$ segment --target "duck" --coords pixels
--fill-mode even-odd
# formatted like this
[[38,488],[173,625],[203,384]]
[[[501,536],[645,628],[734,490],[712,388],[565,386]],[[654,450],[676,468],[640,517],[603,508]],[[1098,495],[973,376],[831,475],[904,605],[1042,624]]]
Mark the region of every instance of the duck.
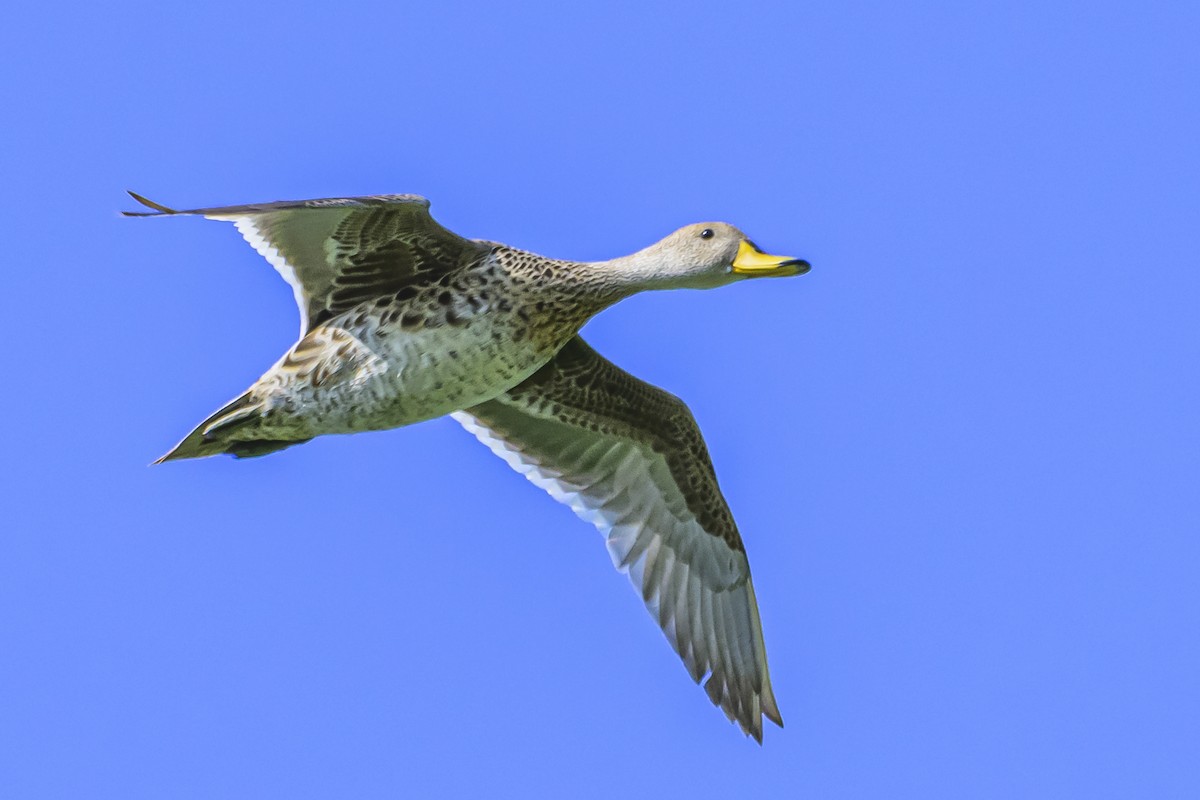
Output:
[[449,415],[507,464],[600,531],[615,568],[626,574],[695,683],[746,734],[762,744],[764,719],[784,726],[771,684],[757,601],[743,541],[722,492],[698,425],[683,400],[624,371],[593,350],[578,334],[585,321],[623,299],[645,290],[719,287],[745,279],[802,275],[811,267],[803,259],[767,254],[730,223],[691,224],[632,254],[597,263],[553,259],[491,241],[461,237],[434,221],[426,198],[410,194],[318,199],[178,210],[129,192],[146,210],[122,212],[129,217],[197,216],[232,223],[244,239],[276,269],[293,290],[300,317],[300,336],[278,361],[247,389],[202,422],[156,463],[226,454],[241,458],[265,456],[323,435],[388,429]]

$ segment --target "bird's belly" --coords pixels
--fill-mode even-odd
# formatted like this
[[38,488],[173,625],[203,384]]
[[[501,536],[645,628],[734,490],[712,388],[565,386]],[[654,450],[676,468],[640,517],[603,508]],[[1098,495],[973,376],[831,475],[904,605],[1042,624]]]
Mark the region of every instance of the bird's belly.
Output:
[[285,425],[284,417],[301,424],[307,434],[344,433],[393,428],[441,416],[489,400],[525,379],[552,357],[557,348],[527,340],[517,342],[495,325],[473,324],[403,332],[374,329],[355,332],[356,352],[340,364],[337,379],[290,386],[280,395],[277,420]]

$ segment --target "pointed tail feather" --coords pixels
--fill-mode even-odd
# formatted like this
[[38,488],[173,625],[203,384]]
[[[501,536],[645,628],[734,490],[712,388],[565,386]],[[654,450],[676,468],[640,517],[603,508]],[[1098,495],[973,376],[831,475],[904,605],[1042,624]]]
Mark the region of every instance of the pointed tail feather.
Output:
[[[229,452],[237,454],[256,442],[236,438],[236,430],[261,418],[261,408],[251,396],[250,392],[246,392],[216,412],[199,425],[171,450],[153,463],[157,464],[172,460],[204,457]],[[247,455],[266,454],[247,451]]]

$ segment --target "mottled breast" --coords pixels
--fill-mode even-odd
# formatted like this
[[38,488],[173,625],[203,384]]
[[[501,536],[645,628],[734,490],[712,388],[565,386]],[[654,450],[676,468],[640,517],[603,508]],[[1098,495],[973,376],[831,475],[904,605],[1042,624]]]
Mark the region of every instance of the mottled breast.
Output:
[[556,271],[568,266],[498,246],[484,262],[422,286],[409,286],[339,314],[306,335],[263,380],[272,383],[269,402],[274,425],[309,434],[362,431],[396,427],[439,416],[484,402],[521,382],[548,361],[599,307],[569,290]]

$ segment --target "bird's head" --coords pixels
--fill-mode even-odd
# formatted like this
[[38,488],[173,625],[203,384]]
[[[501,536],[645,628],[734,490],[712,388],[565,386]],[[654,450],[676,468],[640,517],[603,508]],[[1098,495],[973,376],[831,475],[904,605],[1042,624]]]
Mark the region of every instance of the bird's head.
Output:
[[802,259],[766,254],[734,226],[721,222],[708,222],[685,226],[639,254],[654,267],[654,288],[710,288],[753,277],[783,277],[803,274],[809,271],[810,265]]

